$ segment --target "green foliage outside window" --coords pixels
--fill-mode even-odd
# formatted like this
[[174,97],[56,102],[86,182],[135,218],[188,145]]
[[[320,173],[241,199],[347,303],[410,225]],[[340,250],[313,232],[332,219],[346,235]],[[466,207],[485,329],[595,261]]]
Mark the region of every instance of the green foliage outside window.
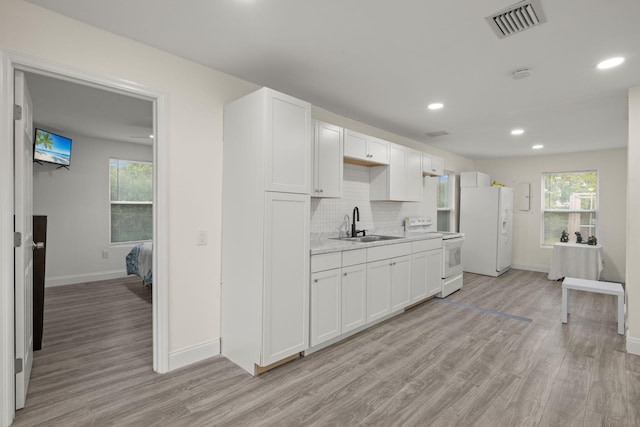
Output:
[[111,213],[111,242],[116,243],[152,240],[153,216],[153,165],[149,163],[135,162],[111,159],[109,165]]
[[567,231],[571,242],[575,242],[575,232],[580,232],[585,242],[590,235],[597,236],[597,172],[593,171],[586,172],[556,173],[544,174],[543,179],[543,219],[543,244],[551,245],[559,241],[562,231]]

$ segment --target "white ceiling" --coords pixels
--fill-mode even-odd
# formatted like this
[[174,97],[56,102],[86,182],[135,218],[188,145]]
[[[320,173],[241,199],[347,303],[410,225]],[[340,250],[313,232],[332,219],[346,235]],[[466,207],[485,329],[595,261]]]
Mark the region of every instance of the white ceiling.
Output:
[[153,107],[152,102],[92,87],[33,73],[27,73],[26,77],[33,104],[35,124],[44,129],[67,136],[71,134],[111,140],[152,145],[152,141],[148,136],[153,133]]
[[[640,85],[640,0],[540,0],[548,22],[540,26],[499,40],[483,18],[516,2],[510,0],[456,1],[398,0],[192,0],[184,3],[173,0],[28,0],[49,9],[261,85],[268,86],[306,100],[322,108],[454,153],[476,159],[548,154],[622,147],[627,145],[627,88]],[[626,56],[624,65],[607,71],[596,70],[597,61],[614,56]],[[511,71],[523,67],[531,68],[533,76],[520,80],[510,78]],[[426,105],[435,101],[444,102],[445,109],[427,112]],[[446,130],[450,135],[430,139],[424,132]],[[513,127],[523,127],[527,133],[517,138],[509,134]],[[532,144],[544,144],[543,150],[531,151]]]

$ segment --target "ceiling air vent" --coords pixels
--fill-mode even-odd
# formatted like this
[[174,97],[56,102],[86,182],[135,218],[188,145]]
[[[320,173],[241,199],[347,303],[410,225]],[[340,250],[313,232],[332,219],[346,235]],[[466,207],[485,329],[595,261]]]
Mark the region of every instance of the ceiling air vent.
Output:
[[493,30],[500,39],[534,27],[546,22],[546,18],[540,4],[540,0],[525,0],[509,7],[491,16],[485,18]]
[[445,131],[434,131],[430,132],[426,132],[425,135],[430,137],[433,138],[448,135],[449,133]]

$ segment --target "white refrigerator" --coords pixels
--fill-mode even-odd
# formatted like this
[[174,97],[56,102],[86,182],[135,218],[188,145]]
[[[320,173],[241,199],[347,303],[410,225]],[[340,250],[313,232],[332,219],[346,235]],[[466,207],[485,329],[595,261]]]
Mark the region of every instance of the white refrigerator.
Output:
[[462,255],[464,262],[464,271],[497,277],[508,270],[511,266],[512,252],[513,189],[508,187],[494,187],[461,187],[460,206],[460,231],[465,234],[465,243],[462,249]]

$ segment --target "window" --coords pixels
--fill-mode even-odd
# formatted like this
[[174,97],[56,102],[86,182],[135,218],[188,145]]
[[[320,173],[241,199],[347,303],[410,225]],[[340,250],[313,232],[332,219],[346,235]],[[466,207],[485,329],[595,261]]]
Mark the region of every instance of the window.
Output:
[[563,230],[569,233],[569,241],[574,243],[576,238],[575,233],[579,231],[585,241],[592,235],[597,237],[597,192],[598,184],[596,171],[588,171],[584,172],[550,173],[543,174],[542,181],[543,198],[542,202],[543,220],[542,244],[551,245],[559,241]]
[[125,160],[109,159],[110,196],[110,225],[111,243],[118,243],[152,240],[153,213],[153,167],[151,163],[129,161]]
[[455,173],[447,172],[443,175],[437,177],[437,231],[455,231],[455,177]]

